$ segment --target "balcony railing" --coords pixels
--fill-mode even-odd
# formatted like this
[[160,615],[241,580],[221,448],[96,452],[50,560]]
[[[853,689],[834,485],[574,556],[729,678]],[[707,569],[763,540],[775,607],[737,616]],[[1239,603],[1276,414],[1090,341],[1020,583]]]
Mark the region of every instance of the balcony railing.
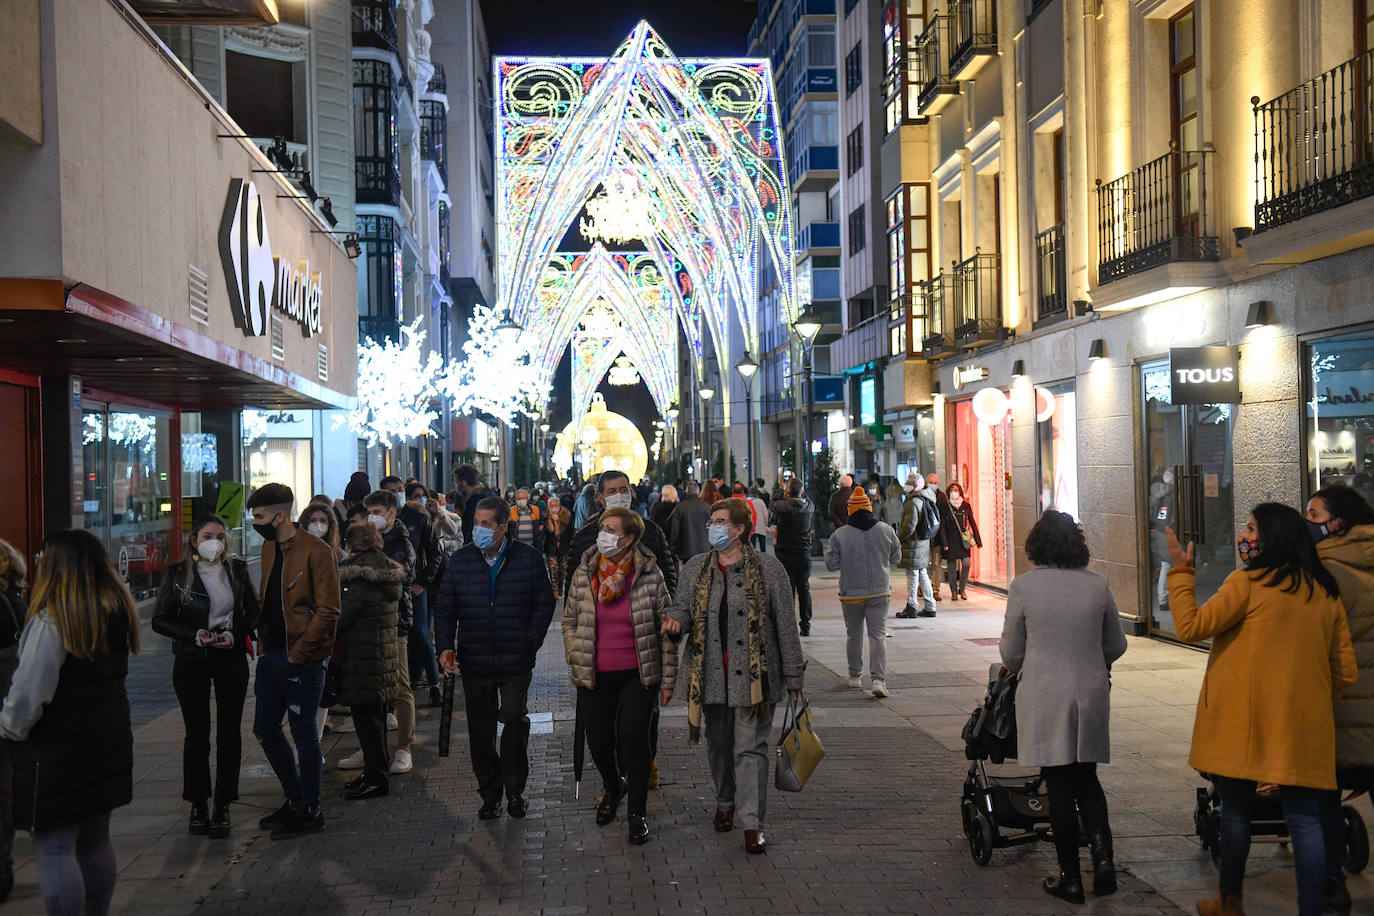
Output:
[[964,347],[977,346],[1003,339],[1006,335],[1002,320],[1001,295],[1001,253],[978,253],[953,266],[953,286],[954,298],[953,311],[955,323],[954,332],[956,342]]
[[1105,283],[1170,262],[1217,261],[1220,257],[1220,241],[1216,226],[1216,207],[1212,200],[1212,151],[1188,151],[1174,150],[1105,185],[1098,182],[1099,283]]
[[421,158],[435,162],[441,177],[447,186],[448,181],[446,148],[447,132],[446,110],[444,104],[437,100],[422,99],[419,104],[420,138]]
[[1374,50],[1365,53],[1262,105],[1253,97],[1257,171],[1256,178],[1255,232],[1258,232],[1374,195]]
[[852,326],[837,340],[831,344],[831,371],[841,371],[854,368],[887,356],[887,312],[885,308],[876,314]]
[[1066,260],[1064,226],[1062,222],[1036,235],[1039,282],[1035,322],[1042,322],[1067,317],[1066,272]]
[[355,156],[355,178],[357,202],[361,204],[386,204],[399,207],[401,199],[401,182],[395,165],[389,156]]
[[955,79],[964,80],[971,79],[986,61],[997,54],[996,0],[951,0],[949,7],[951,30],[949,49],[949,71]]
[[840,228],[838,223],[828,222],[813,222],[805,225],[801,228],[797,242],[797,251],[801,252],[814,248],[840,248]]
[[794,151],[791,176],[796,191],[818,190],[817,185],[828,186],[838,176],[839,160],[838,146],[816,146],[804,144]]
[[934,15],[928,26],[916,40],[910,55],[911,80],[918,86],[917,107],[920,114],[933,114],[938,112],[960,91],[957,82],[951,78],[947,55],[951,30],[949,15]]
[[388,340],[399,343],[401,324],[394,315],[381,315],[379,316],[359,316],[358,321],[359,328],[358,335],[360,342],[369,338],[378,344]]
[[914,287],[912,301],[912,332],[920,342],[921,353],[927,359],[937,359],[957,353],[952,332],[952,324],[948,312],[953,300],[951,275],[942,273]]
[[430,93],[441,94],[445,94],[447,90],[446,72],[442,64],[435,64],[433,75],[428,82],[426,91]]
[[372,47],[398,52],[397,26],[394,13],[395,0],[352,0],[352,43],[354,47]]

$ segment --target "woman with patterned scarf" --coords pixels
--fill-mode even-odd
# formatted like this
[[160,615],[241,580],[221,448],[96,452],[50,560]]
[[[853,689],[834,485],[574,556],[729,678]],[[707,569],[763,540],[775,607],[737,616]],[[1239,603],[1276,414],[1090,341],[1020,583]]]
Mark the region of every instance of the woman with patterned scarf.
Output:
[[708,537],[712,549],[685,562],[674,606],[662,629],[666,635],[687,634],[683,660],[688,708],[689,738],[695,744],[704,730],[709,764],[718,797],[713,826],[719,833],[732,830],[737,820],[745,830],[745,850],[753,855],[767,851],[763,828],[770,769],[769,739],[775,708],[785,695],[798,696],[803,686],[804,661],[790,580],[779,560],[757,551],[747,543],[754,526],[751,508],[744,499],[730,498],[712,504]]
[[[588,743],[605,788],[596,807],[596,822],[601,827],[613,822],[621,799],[628,794],[628,842],[639,846],[649,839],[646,810],[650,771],[653,712],[662,692],[664,703],[671,695],[675,679],[676,649],[659,631],[671,604],[666,581],[653,553],[641,544],[645,528],[643,519],[631,510],[612,507],[601,514],[597,544],[584,553],[571,581],[562,621],[566,655],[586,726]],[[618,760],[624,763],[627,778],[621,776]]]

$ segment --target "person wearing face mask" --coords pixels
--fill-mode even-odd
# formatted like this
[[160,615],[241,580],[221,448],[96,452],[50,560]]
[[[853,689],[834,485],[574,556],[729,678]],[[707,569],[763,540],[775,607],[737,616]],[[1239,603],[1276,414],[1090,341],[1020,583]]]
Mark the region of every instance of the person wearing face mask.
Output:
[[1200,916],[1242,914],[1242,885],[1250,841],[1251,809],[1257,783],[1278,785],[1293,854],[1300,916],[1317,916],[1321,911],[1327,860],[1321,818],[1321,795],[1336,789],[1336,732],[1333,704],[1357,678],[1358,671],[1338,582],[1322,564],[1302,516],[1292,507],[1272,502],[1256,505],[1236,544],[1242,567],[1227,576],[1216,595],[1199,607],[1195,598],[1194,544],[1182,548],[1172,528],[1165,530],[1173,569],[1168,574],[1170,605],[1181,641],[1213,640],[1195,719],[1189,766],[1212,777],[1221,799],[1220,878],[1219,897],[1197,902]]
[[345,555],[341,545],[338,520],[331,506],[317,503],[312,501],[302,513],[297,522],[298,526],[326,543],[333,551],[337,560],[342,560]]
[[[330,546],[289,520],[294,497],[289,487],[271,482],[255,490],[247,501],[255,531],[263,538],[259,600],[260,655],[256,667],[254,732],[286,795],[282,807],[259,821],[260,828],[272,830],[272,839],[289,839],[324,829],[324,817],[320,807],[323,762],[315,712],[323,689],[325,661],[331,656],[341,600],[337,564]],[[288,720],[295,754],[282,731],[283,717]]]
[[982,547],[981,537],[972,508],[965,496],[963,486],[953,481],[946,492],[947,501],[943,508],[941,527],[944,532],[943,556],[946,563],[946,577],[951,589],[951,600],[968,600],[966,589],[970,571],[970,563],[973,547]]
[[[1306,524],[1316,544],[1318,557],[1337,582],[1353,643],[1359,679],[1335,704],[1337,782],[1342,790],[1374,790],[1374,681],[1374,511],[1355,488],[1335,484],[1315,492],[1306,507]],[[1323,906],[1346,912],[1353,906],[1343,868],[1344,826],[1340,790],[1322,793],[1322,816],[1326,847],[1327,872],[1323,900]]]
[[661,698],[666,702],[674,686],[676,649],[660,632],[661,622],[671,608],[666,582],[654,556],[641,542],[646,522],[630,509],[611,508],[602,512],[597,543],[584,554],[574,574],[561,621],[565,652],[586,725],[588,744],[605,787],[596,807],[596,823],[601,827],[613,822],[621,799],[628,794],[627,817],[630,844],[641,845],[649,839],[646,810],[651,768],[653,713]]
[[543,543],[550,579],[555,591],[555,598],[562,598],[566,570],[564,569],[565,557],[570,547],[572,535],[572,515],[567,509],[563,508],[562,501],[558,496],[551,496],[548,502],[548,511],[544,521]]
[[542,551],[543,541],[543,520],[541,510],[531,503],[529,490],[523,488],[516,491],[516,499],[509,518],[511,532],[514,539],[531,546],[537,551]]
[[686,635],[680,668],[685,676],[677,679],[679,692],[685,691],[688,707],[689,741],[696,743],[704,731],[716,796],[715,831],[730,832],[737,823],[744,828],[746,853],[766,853],[764,826],[771,755],[768,743],[776,705],[786,697],[799,698],[805,665],[790,581],[781,563],[774,557],[755,551],[747,542],[754,521],[745,501],[727,498],[712,506],[709,538],[712,549],[685,562],[683,582],[661,631],[668,636]]
[[432,639],[428,590],[437,583],[445,559],[437,531],[427,510],[428,490],[414,479],[402,485],[397,477],[383,479],[383,489],[397,493],[404,492],[404,498],[397,510],[396,518],[406,528],[415,554],[414,578],[408,587],[411,619],[407,641],[409,655],[408,674],[411,685],[418,690],[428,685],[430,705],[438,706],[441,701],[438,670]]
[[[948,534],[942,533],[938,545],[933,544],[928,568],[934,601],[942,601],[940,593],[943,568],[943,550]],[[926,476],[926,488],[935,498],[938,511],[938,518],[942,526],[947,511],[948,501],[946,494],[940,487],[939,474],[932,472]]]
[[[565,593],[571,585],[572,576],[588,549],[594,546],[600,531],[600,512],[610,508],[623,508],[633,510],[634,492],[627,475],[619,470],[607,470],[601,474],[596,498],[601,508],[573,535],[569,550],[565,555],[566,571],[563,586]],[[653,553],[667,584],[670,595],[675,595],[677,586],[677,559],[663,530],[654,522],[646,520],[642,544]]]
[[[514,541],[508,534],[510,506],[501,498],[485,498],[474,510],[473,540],[452,557],[442,579],[435,616],[441,666],[446,674],[461,673],[472,764],[482,802],[478,815],[483,821],[498,818],[504,793],[509,815],[516,818],[525,817],[528,807],[523,795],[528,778],[528,695],[539,650],[547,634],[556,603],[542,556],[529,545]],[[497,723],[505,726],[497,748]]]
[[[153,631],[172,639],[173,661],[172,680],[185,727],[183,750],[183,799],[191,804],[189,833],[224,838],[230,834],[229,805],[237,799],[242,755],[241,721],[249,680],[249,668],[245,642],[258,623],[259,603],[244,561],[226,555],[227,528],[216,515],[201,516],[192,525],[184,562],[168,568],[159,592],[151,624]],[[211,712],[210,705],[212,689],[215,703],[216,739],[216,774],[213,789],[213,815],[208,807],[212,794],[210,767]]]
[[906,572],[907,591],[906,608],[894,616],[902,618],[936,617],[933,592],[927,569],[932,549],[943,549],[944,542],[941,529],[939,505],[932,489],[922,487],[919,474],[914,472],[908,476],[904,489],[905,497],[897,529],[898,538],[902,546],[901,566]]

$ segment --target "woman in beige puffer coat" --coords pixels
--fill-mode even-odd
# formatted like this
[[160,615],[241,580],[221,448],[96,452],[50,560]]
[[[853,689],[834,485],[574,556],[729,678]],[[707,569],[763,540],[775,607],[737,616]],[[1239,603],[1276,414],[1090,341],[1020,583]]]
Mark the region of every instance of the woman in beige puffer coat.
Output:
[[[645,526],[641,517],[626,509],[610,508],[599,517],[598,544],[584,553],[572,578],[565,605],[562,624],[565,649],[592,756],[606,786],[597,806],[596,820],[600,827],[613,821],[621,798],[628,793],[629,841],[640,845],[649,839],[645,817],[650,767],[653,712],[661,697],[671,697],[676,671],[676,646],[660,635],[661,623],[671,605],[666,580],[652,552],[641,544]],[[627,778],[619,776],[622,762]]]

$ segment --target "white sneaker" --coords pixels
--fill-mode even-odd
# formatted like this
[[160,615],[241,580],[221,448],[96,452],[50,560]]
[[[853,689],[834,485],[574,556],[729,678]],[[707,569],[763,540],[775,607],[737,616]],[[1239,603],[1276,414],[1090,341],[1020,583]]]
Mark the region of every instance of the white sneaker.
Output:
[[410,772],[413,768],[412,757],[410,751],[403,749],[397,749],[394,754],[393,758],[389,771],[392,774],[402,774]]
[[343,770],[360,770],[364,768],[365,764],[363,751],[361,749],[356,752],[340,760],[338,764],[338,769]]
[[876,698],[885,698],[889,696],[889,692],[883,680],[874,680],[872,683],[872,695]]
[[394,713],[387,713],[387,730],[394,731],[398,729],[398,722]]
[[848,680],[848,686],[852,688],[862,688],[862,682],[860,677],[850,677]]
[[331,733],[336,734],[352,733],[356,731],[356,726],[352,718],[348,717],[335,724],[330,722],[330,729]]

